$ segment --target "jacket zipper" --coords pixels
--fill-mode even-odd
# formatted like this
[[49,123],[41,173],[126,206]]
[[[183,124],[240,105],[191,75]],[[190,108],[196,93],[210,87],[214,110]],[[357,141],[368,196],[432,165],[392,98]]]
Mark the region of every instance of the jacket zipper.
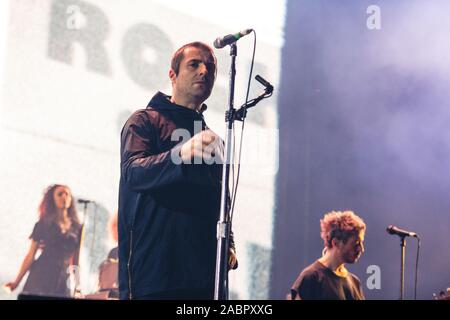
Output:
[[131,263],[132,253],[133,237],[133,233],[131,229],[130,234],[130,241],[129,256],[127,265],[128,273],[128,277],[129,295],[129,299],[132,300],[133,298],[132,292],[131,277]]

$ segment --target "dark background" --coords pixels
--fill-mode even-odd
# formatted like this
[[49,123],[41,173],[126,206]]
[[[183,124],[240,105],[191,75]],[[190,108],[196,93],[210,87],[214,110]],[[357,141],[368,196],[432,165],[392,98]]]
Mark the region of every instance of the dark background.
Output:
[[[449,216],[450,166],[450,40],[449,3],[445,1],[347,1],[288,1],[279,98],[280,168],[277,184],[277,203],[270,291],[270,299],[283,299],[300,271],[320,256],[323,245],[320,235],[319,219],[328,211],[350,209],[362,217],[367,225],[365,252],[359,263],[348,267],[361,279],[367,299],[399,299],[400,238],[386,234],[385,227],[391,224],[419,233],[422,239],[421,255],[419,265],[419,299],[432,299],[432,294],[450,286]],[[406,298],[413,299],[416,246],[415,238],[407,238],[405,283]],[[370,290],[366,287],[367,269],[371,265],[378,265],[381,271],[381,289]],[[370,30],[366,23],[372,14],[365,11],[371,4],[380,7],[381,30]]]

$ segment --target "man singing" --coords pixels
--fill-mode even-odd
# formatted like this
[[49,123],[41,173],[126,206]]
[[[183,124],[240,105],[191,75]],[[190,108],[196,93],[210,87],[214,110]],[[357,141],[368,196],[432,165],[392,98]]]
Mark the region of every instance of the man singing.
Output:
[[[172,86],[172,96],[157,92],[146,108],[135,112],[124,125],[121,136],[121,174],[119,194],[119,284],[121,299],[213,299],[214,287],[216,252],[216,228],[220,210],[222,164],[212,161],[223,153],[223,141],[207,127],[203,117],[206,106],[203,102],[210,96],[216,77],[217,60],[211,48],[202,42],[193,42],[183,46],[173,54],[169,75]],[[230,242],[229,263],[231,269],[237,265],[232,237]]]

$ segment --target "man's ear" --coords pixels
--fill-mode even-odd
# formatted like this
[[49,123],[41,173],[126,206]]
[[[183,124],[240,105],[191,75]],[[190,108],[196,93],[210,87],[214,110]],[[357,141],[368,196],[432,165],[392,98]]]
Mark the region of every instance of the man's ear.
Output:
[[171,69],[169,71],[169,77],[171,81],[172,84],[174,84],[176,79],[176,75],[174,71]]
[[338,239],[337,238],[333,238],[331,242],[332,242],[332,247],[339,247],[342,242]]

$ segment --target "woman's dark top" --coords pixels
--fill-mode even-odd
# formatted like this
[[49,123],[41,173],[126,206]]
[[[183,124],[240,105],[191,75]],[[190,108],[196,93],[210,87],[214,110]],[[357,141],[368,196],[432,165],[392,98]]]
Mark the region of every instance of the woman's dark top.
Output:
[[69,267],[75,254],[78,253],[81,236],[81,225],[73,222],[70,228],[66,233],[62,233],[61,229],[55,222],[47,221],[41,219],[35,225],[30,238],[38,243],[40,248],[42,248],[42,254],[31,264],[29,275],[23,289],[24,294],[40,295],[66,297],[70,296],[70,289],[68,285],[68,281],[70,274]]

